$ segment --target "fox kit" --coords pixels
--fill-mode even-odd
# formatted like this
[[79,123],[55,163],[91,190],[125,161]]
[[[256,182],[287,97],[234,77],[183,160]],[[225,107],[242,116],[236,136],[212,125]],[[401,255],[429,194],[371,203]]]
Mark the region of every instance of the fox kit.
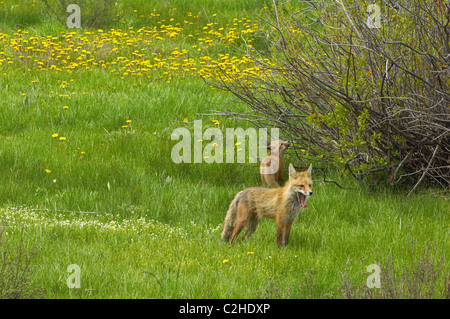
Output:
[[229,206],[224,223],[224,229],[221,235],[223,239],[233,243],[244,227],[248,226],[244,236],[244,240],[249,238],[251,234],[255,231],[261,218],[266,217],[276,220],[277,230],[277,242],[278,246],[287,245],[292,224],[297,217],[301,209],[307,206],[306,201],[307,197],[312,195],[312,164],[305,172],[297,172],[291,163],[289,166],[289,179],[283,187],[275,188],[253,187],[245,189],[237,194]]
[[285,150],[289,147],[290,143],[286,141],[279,140],[271,142],[268,146],[270,153],[261,161],[260,168],[261,179],[264,186],[268,185],[271,187],[278,187],[283,185],[283,158]]

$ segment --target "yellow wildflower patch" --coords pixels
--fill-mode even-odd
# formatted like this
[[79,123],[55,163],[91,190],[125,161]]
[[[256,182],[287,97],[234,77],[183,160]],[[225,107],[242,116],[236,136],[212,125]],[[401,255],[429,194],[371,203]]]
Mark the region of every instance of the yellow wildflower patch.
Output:
[[[227,82],[237,78],[264,76],[262,71],[247,55],[235,56],[218,54],[211,48],[228,43],[234,45],[244,40],[249,49],[253,40],[252,36],[259,30],[258,23],[246,18],[236,19],[225,27],[219,27],[217,21],[200,26],[196,16],[189,13],[178,21],[173,17],[166,21],[160,14],[152,13],[151,18],[156,20],[156,24],[135,29],[131,27],[105,30],[101,29],[86,31],[80,29],[60,32],[60,34],[44,36],[32,36],[28,32],[20,30],[11,34],[0,32],[0,66],[19,68],[29,72],[49,71],[58,73],[65,72],[70,74],[77,70],[92,71],[98,69],[104,69],[120,78],[137,77],[154,78],[155,73],[168,77],[163,79],[168,83],[176,77],[197,76],[205,78],[217,78],[225,73],[228,75]],[[197,24],[197,30],[193,32],[184,29],[187,24]],[[168,44],[180,43],[178,47],[166,50],[162,49]],[[60,88],[65,90],[69,84],[61,82]],[[217,20],[217,15],[213,14],[211,20]],[[70,98],[69,94],[60,96]],[[183,39],[190,39],[188,43]]]

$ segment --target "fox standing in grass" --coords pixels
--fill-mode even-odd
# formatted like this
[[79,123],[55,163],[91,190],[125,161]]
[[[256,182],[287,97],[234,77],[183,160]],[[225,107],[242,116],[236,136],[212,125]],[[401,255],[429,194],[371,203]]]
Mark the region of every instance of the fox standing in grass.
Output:
[[269,149],[270,153],[261,161],[260,168],[261,179],[264,186],[278,187],[283,185],[283,158],[285,150],[291,145],[288,141],[278,140],[270,143],[267,147]]
[[244,227],[247,226],[247,230],[244,236],[244,240],[249,238],[251,234],[255,231],[261,218],[264,217],[270,218],[275,220],[277,225],[277,242],[278,246],[282,246],[287,245],[292,224],[298,216],[300,209],[307,207],[306,201],[307,197],[312,195],[312,164],[305,172],[297,172],[291,163],[289,166],[289,179],[283,187],[274,188],[254,187],[248,188],[238,193],[230,204],[224,223],[224,229],[221,235],[223,239],[233,243]]

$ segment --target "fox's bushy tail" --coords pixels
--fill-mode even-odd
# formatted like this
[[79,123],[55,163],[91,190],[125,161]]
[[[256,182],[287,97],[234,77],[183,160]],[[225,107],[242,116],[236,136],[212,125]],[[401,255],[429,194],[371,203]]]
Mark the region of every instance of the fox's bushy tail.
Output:
[[222,239],[226,241],[229,241],[235,226],[237,217],[237,205],[239,200],[240,194],[239,192],[230,204],[224,222],[224,229],[221,235]]

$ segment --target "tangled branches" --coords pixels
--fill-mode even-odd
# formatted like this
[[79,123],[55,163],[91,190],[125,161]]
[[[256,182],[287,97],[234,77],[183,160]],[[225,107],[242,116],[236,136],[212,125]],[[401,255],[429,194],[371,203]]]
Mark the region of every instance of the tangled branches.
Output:
[[[300,1],[283,6],[273,1],[268,10],[253,11],[268,28],[258,34],[253,46],[246,45],[244,51],[259,66],[260,72],[253,77],[239,78],[225,71],[220,80],[210,84],[232,93],[251,107],[251,114],[237,114],[241,118],[249,119],[258,126],[278,126],[293,143],[299,161],[317,160],[338,166],[342,173],[349,173],[361,180],[368,176],[383,178],[392,185],[405,181],[411,183],[411,193],[424,181],[432,181],[443,187],[450,186],[450,109],[449,74],[450,58],[449,35],[450,5],[444,1],[393,1],[383,0],[374,13],[358,1],[342,0],[320,1]],[[299,148],[307,151],[299,154]]]

